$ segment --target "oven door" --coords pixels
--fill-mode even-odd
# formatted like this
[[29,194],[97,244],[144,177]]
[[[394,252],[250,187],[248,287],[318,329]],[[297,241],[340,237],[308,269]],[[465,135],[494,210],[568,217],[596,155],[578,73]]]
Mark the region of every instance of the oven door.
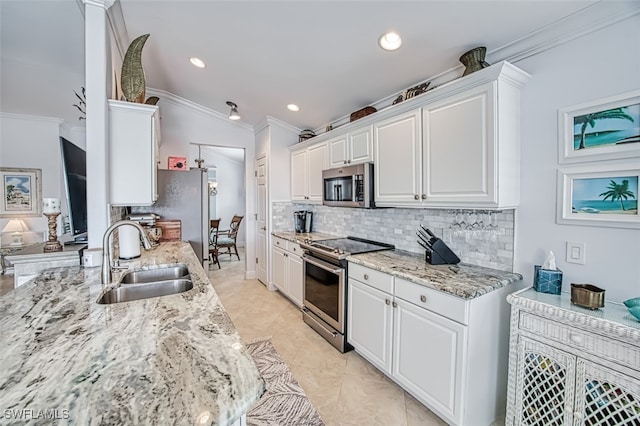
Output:
[[344,322],[345,308],[344,310],[345,296],[345,290],[344,286],[345,276],[345,269],[341,266],[332,264],[308,254],[303,255],[304,265],[304,306],[337,331],[343,335],[345,331]]

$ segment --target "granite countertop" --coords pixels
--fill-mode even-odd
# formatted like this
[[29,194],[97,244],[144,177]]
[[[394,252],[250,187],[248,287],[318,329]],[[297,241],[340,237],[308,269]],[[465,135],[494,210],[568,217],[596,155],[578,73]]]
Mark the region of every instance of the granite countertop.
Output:
[[387,250],[382,251],[353,255],[346,258],[351,263],[358,264],[428,287],[466,299],[471,299],[488,293],[523,279],[520,274],[508,272],[462,263],[455,265],[431,265],[426,263],[424,254],[419,254],[398,250]]
[[[265,391],[265,384],[189,244],[185,242],[162,243],[151,251],[142,251],[142,257],[127,264],[132,268],[184,262],[189,267],[194,288],[184,293],[109,305],[95,304],[104,287],[100,282],[100,268],[67,267],[46,270],[37,278],[0,297],[0,335],[3,346],[0,356],[0,418],[10,422],[16,416],[7,418],[6,410],[29,410],[32,419],[41,410],[56,410],[62,421],[77,424],[229,424],[251,409]],[[121,274],[114,274],[114,282],[118,282]]]
[[271,235],[281,238],[294,242],[300,242],[305,240],[318,241],[339,238],[343,237],[335,235],[317,232],[303,233],[298,233],[291,231],[274,231]]

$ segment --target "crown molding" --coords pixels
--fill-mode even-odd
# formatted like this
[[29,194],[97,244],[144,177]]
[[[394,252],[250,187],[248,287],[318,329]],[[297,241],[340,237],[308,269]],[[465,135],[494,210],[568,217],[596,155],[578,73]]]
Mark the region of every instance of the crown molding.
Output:
[[166,102],[186,108],[190,109],[194,111],[223,121],[245,129],[253,131],[254,126],[240,121],[235,121],[229,120],[228,116],[184,98],[178,96],[163,90],[151,88],[147,88],[147,94],[160,97],[160,102]]
[[24,120],[32,121],[36,121],[47,122],[57,124],[61,126],[64,121],[63,119],[52,117],[41,116],[37,116],[21,114],[8,113],[4,112],[0,112],[0,118],[4,119],[4,118]]
[[302,130],[290,124],[283,121],[272,116],[267,116],[253,127],[255,135],[265,128],[270,125],[275,125],[286,129],[293,132],[298,133]]
[[115,0],[82,0],[82,2],[86,5],[90,5],[100,7],[105,9],[106,10],[110,8],[113,4]]

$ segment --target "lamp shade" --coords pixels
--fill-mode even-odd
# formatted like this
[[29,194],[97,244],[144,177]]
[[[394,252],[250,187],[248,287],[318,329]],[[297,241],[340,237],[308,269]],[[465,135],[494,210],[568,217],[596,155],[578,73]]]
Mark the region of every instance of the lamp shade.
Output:
[[11,219],[5,226],[3,229],[3,232],[21,232],[28,231],[29,229],[26,225],[23,220],[19,219]]

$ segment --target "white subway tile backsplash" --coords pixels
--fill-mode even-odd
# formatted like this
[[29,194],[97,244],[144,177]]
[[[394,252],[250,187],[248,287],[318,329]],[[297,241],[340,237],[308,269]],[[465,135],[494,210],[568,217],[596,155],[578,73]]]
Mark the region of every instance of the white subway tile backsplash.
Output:
[[[423,250],[417,243],[416,232],[421,224],[431,230],[438,236],[442,238],[445,229],[451,236],[451,242],[447,242],[450,248],[466,263],[508,271],[513,270],[514,224],[514,210],[501,211],[420,209],[387,208],[381,209],[364,209],[333,207],[318,205],[296,204],[288,202],[275,202],[272,206],[272,231],[293,231],[293,211],[306,210],[314,212],[312,230],[342,236],[348,235],[393,244],[399,249],[421,254]],[[464,221],[464,226],[459,224],[460,219]]]

